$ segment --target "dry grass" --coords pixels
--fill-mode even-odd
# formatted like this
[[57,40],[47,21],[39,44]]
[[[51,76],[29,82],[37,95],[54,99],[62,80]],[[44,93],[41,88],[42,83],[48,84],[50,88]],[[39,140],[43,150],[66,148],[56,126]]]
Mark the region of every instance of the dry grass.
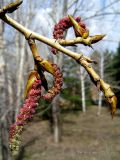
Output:
[[[114,119],[112,121],[110,114],[109,114],[107,109],[103,108],[101,116],[98,117],[96,114],[97,110],[97,107],[91,107],[87,112],[86,114],[78,113],[79,114],[70,113],[63,115],[62,114],[63,124],[63,138],[61,143],[59,144],[54,144],[52,140],[52,136],[50,132],[49,123],[46,121],[41,122],[31,123],[24,133],[23,136],[24,145],[26,145],[26,146],[23,150],[23,160],[119,160],[120,158],[120,119],[119,110],[118,112]],[[22,160],[22,157],[19,159]]]

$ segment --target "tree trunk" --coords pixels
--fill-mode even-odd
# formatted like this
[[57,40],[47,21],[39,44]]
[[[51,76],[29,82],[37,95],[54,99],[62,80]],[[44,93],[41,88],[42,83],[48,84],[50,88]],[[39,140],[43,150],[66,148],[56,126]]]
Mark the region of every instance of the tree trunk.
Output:
[[8,127],[8,123],[6,119],[1,123],[1,143],[2,149],[1,147],[2,151],[2,160],[11,160],[10,150],[9,147],[9,143],[7,142],[9,142]]
[[59,102],[59,95],[55,97],[52,103],[52,111],[53,125],[53,130],[54,138],[54,142],[57,143],[61,141],[61,130],[60,115],[60,110],[58,102]]
[[[100,75],[103,80],[104,77],[104,54],[101,53],[100,58]],[[101,91],[99,94],[98,106],[98,110],[97,115],[99,116],[101,114],[101,110],[103,97],[103,93]]]
[[86,107],[85,94],[85,85],[84,72],[83,67],[80,66],[80,73],[81,87],[81,94],[82,98],[81,96],[82,100],[82,110],[84,114],[86,111]]
[[[54,142],[57,143],[62,139],[61,136],[61,130],[60,115],[59,101],[59,96],[58,96],[53,100],[52,107],[52,116],[53,120],[52,120],[53,122]],[[52,17],[55,23],[57,23],[59,20],[60,19],[65,16],[67,12],[67,8],[68,0],[56,1],[53,0],[51,5],[52,5],[53,10]],[[59,56],[54,57],[54,63],[57,64],[58,64],[59,68],[60,66],[60,68],[62,72],[63,60],[63,55],[61,54],[57,55]],[[59,14],[58,12],[59,10]],[[64,5],[61,5],[62,4]],[[60,6],[62,7],[59,7]]]

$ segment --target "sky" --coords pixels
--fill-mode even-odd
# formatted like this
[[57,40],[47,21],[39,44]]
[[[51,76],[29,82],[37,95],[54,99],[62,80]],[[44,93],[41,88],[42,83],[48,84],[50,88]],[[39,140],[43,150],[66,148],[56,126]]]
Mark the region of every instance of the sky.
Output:
[[[111,15],[95,17],[90,19],[86,19],[87,18],[95,14],[97,12],[95,11],[101,10],[101,8],[105,7],[109,4],[117,0],[84,0],[82,5],[79,7],[82,7],[78,9],[80,9],[76,14],[77,16],[81,16],[82,19],[85,19],[85,21],[84,21],[86,24],[90,32],[90,35],[101,34],[106,34],[106,36],[103,41],[98,44],[94,45],[94,48],[100,50],[108,49],[112,51],[115,51],[118,46],[120,39],[120,14],[118,15]],[[33,18],[32,25],[29,27],[33,30],[39,32],[39,33],[47,36],[48,37],[52,38],[53,24],[53,22],[50,17],[50,12],[51,14],[52,9],[50,6],[50,1],[44,0],[39,0],[36,2],[41,2],[37,4],[37,10],[36,15],[34,20]],[[118,11],[120,10],[120,1],[111,6],[107,9],[100,12],[99,13],[113,12]],[[23,4],[24,5],[20,6],[25,8],[29,1],[30,0],[23,0]],[[74,4],[71,9],[68,12],[68,14],[72,14],[73,11],[75,7]],[[11,27],[8,27],[7,30],[8,30],[7,34],[9,32],[9,28],[11,31]],[[81,4],[81,0],[79,0],[78,2],[78,6],[80,2]],[[33,3],[36,1],[32,0],[30,1]],[[88,53],[90,51],[91,53],[91,49],[88,49]],[[58,13],[59,11],[61,6],[59,6],[59,8]],[[83,4],[83,8],[82,6]]]
[[[106,36],[103,41],[104,42],[99,43],[99,49],[108,49],[112,51],[115,51],[118,46],[118,44],[120,40],[120,20],[120,14],[118,15],[109,15],[105,16],[95,17],[91,19],[85,20],[85,22],[87,25],[90,31],[90,35],[101,34],[106,34]],[[89,8],[88,6],[88,10],[84,11],[86,10],[82,8],[80,10],[77,14],[77,16],[82,16],[80,15],[84,16],[82,17],[83,19],[90,16],[95,14],[96,12],[97,11],[104,7],[105,7],[109,4],[117,0],[95,0],[87,1],[89,0],[85,0],[83,1],[87,3],[86,4],[85,9],[86,7],[89,2],[89,7],[90,5],[93,7]],[[36,22],[38,19],[42,21],[41,25],[44,25],[44,29],[48,30],[48,27],[46,19],[49,19],[49,16],[47,16],[51,11],[51,7],[50,9],[48,4],[47,8],[44,9],[44,7],[37,13],[36,18]],[[100,12],[98,13],[103,13],[110,12],[119,11],[120,7],[120,1],[117,3],[116,3],[107,9]],[[74,5],[71,10],[69,10],[68,14],[72,14],[73,9],[74,11]],[[49,32],[51,35],[51,29],[53,28],[49,28]],[[97,46],[98,48],[98,45]]]

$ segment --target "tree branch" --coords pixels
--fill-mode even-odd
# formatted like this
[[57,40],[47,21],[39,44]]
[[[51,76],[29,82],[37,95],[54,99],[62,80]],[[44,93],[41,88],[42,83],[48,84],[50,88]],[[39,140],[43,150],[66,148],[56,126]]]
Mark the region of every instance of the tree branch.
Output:
[[[94,70],[90,64],[90,63],[94,62],[89,57],[83,56],[82,52],[81,54],[79,54],[77,53],[69,50],[63,47],[63,46],[72,45],[78,43],[79,43],[90,46],[93,43],[95,43],[102,39],[105,35],[98,35],[90,37],[89,37],[86,39],[80,38],[80,37],[73,40],[61,40],[55,41],[57,40],[47,38],[32,31],[23,26],[8,16],[3,14],[0,17],[3,21],[10,25],[24,35],[27,40],[29,40],[31,39],[40,41],[62,52],[70,57],[71,57],[84,67],[88,73],[92,81],[97,87],[97,88],[103,92],[105,96],[107,101],[111,104],[112,109],[111,112],[112,116],[114,115],[116,108],[117,103],[117,99],[113,91],[111,90],[110,85],[109,85],[103,81],[100,77]],[[31,48],[34,53],[35,51],[35,55],[32,56],[36,56],[38,54],[36,49],[34,47],[32,48]]]
[[65,39],[58,40],[59,44],[61,44],[63,46],[69,46],[77,44],[84,44],[86,46],[91,46],[91,44],[97,43],[99,41],[103,39],[106,35],[105,34],[103,35],[97,35],[89,37],[85,39],[81,37],[78,37],[74,39],[68,40],[63,40]]
[[112,15],[116,15],[114,14],[118,15],[116,14],[120,15],[120,12],[104,12],[106,13],[95,14],[91,16],[87,17],[83,19],[84,21],[90,19],[97,17],[103,16],[106,15],[106,16],[109,15],[107,16]]

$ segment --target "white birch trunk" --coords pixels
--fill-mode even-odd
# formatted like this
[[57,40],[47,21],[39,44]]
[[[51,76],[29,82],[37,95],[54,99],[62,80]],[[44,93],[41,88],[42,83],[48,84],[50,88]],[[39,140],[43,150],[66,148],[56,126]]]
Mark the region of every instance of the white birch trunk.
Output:
[[[104,54],[101,53],[100,56],[100,75],[103,80],[104,77]],[[101,110],[103,97],[103,93],[101,91],[99,94],[98,104],[98,108],[97,115],[99,116],[101,114]]]
[[59,143],[61,140],[61,130],[60,115],[60,110],[58,102],[59,100],[59,95],[55,97],[52,103],[52,110],[53,124],[53,129],[54,141],[55,143]]
[[80,65],[80,74],[81,88],[81,94],[82,98],[81,96],[82,100],[82,110],[84,114],[86,111],[86,104],[85,91],[85,84],[84,71],[82,67]]
[[[58,96],[53,100],[52,107],[52,112],[53,122],[54,142],[57,143],[61,140],[61,130],[60,115],[60,110],[58,102],[59,102],[59,96]],[[67,12],[67,8],[68,0],[56,1],[53,0],[51,4],[53,9],[52,16],[54,22],[57,23],[62,17],[66,16]],[[63,60],[63,54],[59,54],[59,55],[55,57],[54,55],[54,63],[58,64],[58,65],[60,68],[62,72]]]

